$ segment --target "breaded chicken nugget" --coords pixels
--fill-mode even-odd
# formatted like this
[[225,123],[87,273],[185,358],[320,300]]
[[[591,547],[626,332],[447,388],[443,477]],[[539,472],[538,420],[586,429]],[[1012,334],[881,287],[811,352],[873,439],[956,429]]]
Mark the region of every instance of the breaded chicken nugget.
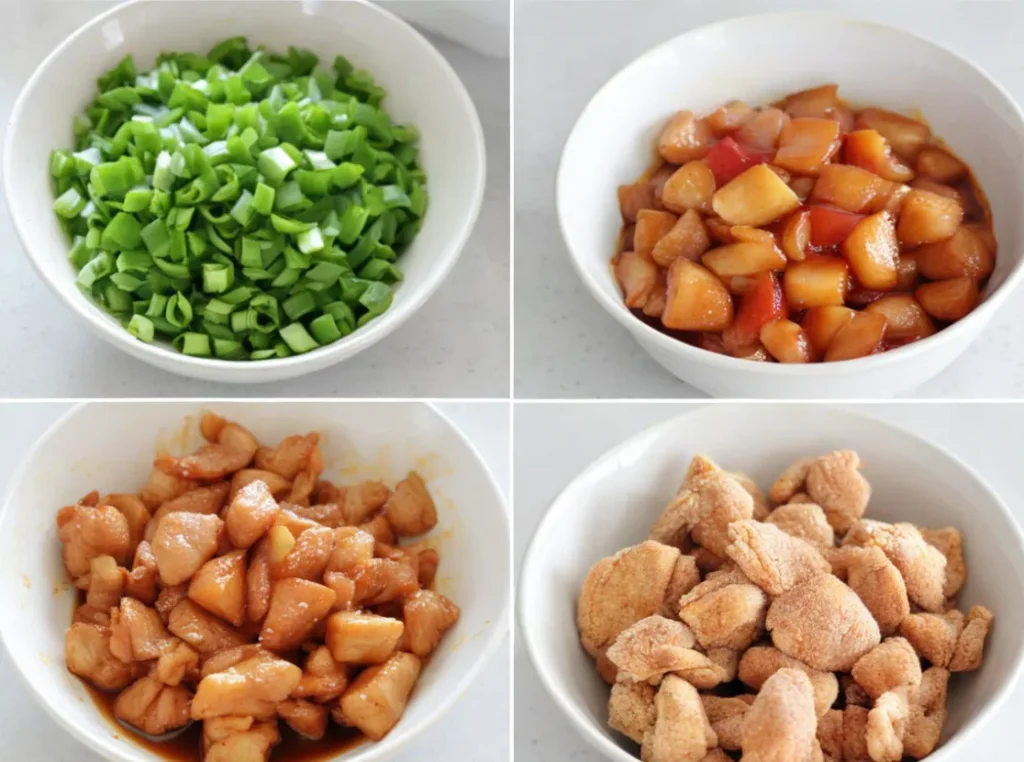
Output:
[[754,646],[746,651],[740,659],[737,675],[740,681],[756,691],[760,690],[769,677],[779,670],[784,668],[801,670],[809,677],[814,695],[815,711],[818,716],[824,715],[835,702],[839,691],[838,681],[833,673],[816,670],[770,646]]
[[855,680],[876,701],[882,694],[905,687],[916,690],[920,684],[922,674],[919,657],[909,642],[903,637],[894,637],[886,640],[861,657],[852,668],[851,673]]
[[903,747],[904,754],[915,759],[920,759],[930,754],[937,746],[941,735],[946,717],[946,705],[949,671],[939,667],[932,667],[924,672],[916,701],[911,702],[909,718],[904,732]]
[[791,762],[809,760],[813,752],[817,723],[814,707],[813,693],[809,678],[800,670],[785,668],[776,672],[765,682],[748,712],[744,723],[742,747],[744,762]]
[[965,626],[959,637],[948,667],[951,672],[971,671],[981,667],[985,640],[993,622],[993,615],[988,609],[982,606],[974,606],[968,613]]
[[763,631],[768,604],[768,598],[762,590],[737,571],[725,572],[715,572],[680,599],[679,617],[693,630],[701,646],[706,649],[725,648],[738,651],[743,650],[760,637]]
[[669,674],[663,681],[655,698],[656,718],[654,726],[645,736],[642,748],[642,759],[646,762],[698,762],[707,754],[708,750],[718,745],[717,737],[711,727],[696,689],[683,679]]
[[843,557],[847,584],[861,599],[874,617],[883,635],[893,634],[910,612],[910,603],[903,576],[880,548],[849,546],[837,550],[837,554]]
[[607,657],[618,669],[619,680],[655,681],[665,674],[688,664],[685,651],[692,649],[695,643],[694,635],[688,627],[681,622],[654,615],[635,623],[621,633],[607,651]]
[[642,743],[646,733],[653,729],[656,717],[655,698],[657,690],[654,686],[643,682],[621,681],[614,684],[612,688],[608,706],[609,715],[608,723],[611,728],[625,735],[637,743]]
[[731,522],[728,531],[730,543],[726,548],[726,553],[749,579],[770,595],[777,596],[818,575],[829,574],[831,567],[814,547],[803,540],[790,536],[774,525],[750,520]]
[[967,572],[966,564],[963,553],[963,537],[960,531],[953,526],[936,529],[919,528],[921,533],[926,542],[939,550],[947,558],[946,575],[943,593],[946,598],[955,598],[966,582]]
[[935,666],[947,668],[951,660],[959,638],[965,626],[965,617],[963,613],[954,609],[944,614],[918,613],[908,615],[900,625],[900,634],[908,640],[918,654]]
[[813,503],[796,503],[790,502],[775,509],[764,521],[777,527],[787,534],[806,541],[821,551],[833,548],[835,543],[834,530],[828,522],[821,507]]
[[903,756],[905,727],[909,718],[908,687],[903,687],[880,695],[870,710],[865,731],[865,740],[869,755],[874,762],[900,762]]

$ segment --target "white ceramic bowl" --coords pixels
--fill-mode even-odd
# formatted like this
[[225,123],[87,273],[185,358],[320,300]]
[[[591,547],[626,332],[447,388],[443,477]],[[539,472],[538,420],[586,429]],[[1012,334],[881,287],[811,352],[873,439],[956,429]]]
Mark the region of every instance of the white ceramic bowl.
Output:
[[[10,214],[21,243],[38,273],[80,320],[102,338],[134,356],[164,370],[201,379],[226,382],[261,382],[291,378],[341,362],[379,341],[412,316],[443,281],[457,259],[476,221],[483,195],[486,171],[482,130],[473,103],[455,72],[439,52],[416,30],[386,10],[362,0],[311,3],[282,0],[214,0],[198,3],[187,0],[143,0],[117,6],[81,27],[46,58],[26,84],[11,114],[4,151],[3,182]],[[150,67],[159,51],[207,51],[213,44],[230,35],[246,35],[251,42],[284,51],[289,45],[308,48],[328,63],[339,53],[371,72],[388,93],[383,105],[398,123],[413,122],[421,130],[421,157],[428,176],[430,206],[421,231],[399,262],[406,278],[395,291],[392,307],[368,325],[325,347],[302,355],[257,362],[234,362],[181,355],[165,344],[139,342],[76,287],[74,270],[67,258],[69,244],[53,213],[47,156],[52,149],[73,146],[72,120],[95,96],[95,79],[127,54],[133,54],[140,71]]]
[[[439,522],[431,534],[442,557],[437,588],[461,606],[461,619],[433,655],[400,722],[380,743],[364,743],[334,758],[339,762],[367,762],[384,759],[442,716],[470,684],[505,637],[508,627],[510,529],[508,513],[498,489],[475,449],[447,419],[425,403],[336,403],[319,401],[276,403],[217,403],[203,406],[243,423],[263,442],[276,442],[289,433],[320,431],[326,477],[343,484],[373,477],[395,482],[414,467],[422,472],[438,504]],[[74,408],[33,445],[11,483],[0,522],[0,601],[0,635],[11,659],[37,699],[66,730],[106,758],[123,762],[148,762],[153,757],[100,714],[79,679],[67,671],[64,664],[64,633],[70,622],[76,593],[66,580],[55,524],[56,511],[91,490],[114,491],[141,487],[151,466],[154,449],[159,446],[181,452],[199,445],[197,402],[153,403],[90,403]]]
[[[714,396],[747,398],[778,397],[808,398],[889,396],[912,387],[939,373],[978,335],[1021,278],[1024,234],[1024,115],[1003,88],[972,63],[925,39],[878,24],[813,11],[752,16],[719,22],[678,36],[641,56],[609,80],[584,109],[566,143],[556,181],[559,221],[575,268],[594,297],[658,363],[679,378]],[[652,161],[654,140],[671,114],[683,108],[703,113],[734,97],[755,105],[770,102],[789,92],[826,82],[838,82],[841,96],[853,102],[922,113],[935,131],[970,164],[991,203],[999,249],[997,266],[985,292],[985,300],[972,314],[933,336],[900,349],[852,361],[799,366],[745,361],[694,348],[645,325],[627,310],[609,264],[621,222],[615,187],[635,180]]]
[[936,762],[970,758],[969,739],[1008,696],[1024,665],[1024,536],[1005,505],[969,466],[935,445],[874,419],[822,406],[711,405],[644,431],[600,458],[570,483],[555,500],[532,539],[520,577],[518,619],[528,651],[547,690],[578,731],[610,760],[635,762],[636,746],[607,727],[608,686],[599,679],[593,662],[580,646],[575,621],[576,600],[586,572],[598,560],[645,539],[651,523],[678,488],[691,456],[703,452],[728,469],[745,471],[765,488],[795,458],[840,448],[857,450],[864,462],[864,474],[874,488],[867,515],[885,521],[905,520],[928,527],[955,525],[964,532],[968,580],[959,600],[961,608],[983,603],[995,613],[995,624],[987,641],[983,666],[976,672],[957,674],[951,682],[943,744],[928,760]]

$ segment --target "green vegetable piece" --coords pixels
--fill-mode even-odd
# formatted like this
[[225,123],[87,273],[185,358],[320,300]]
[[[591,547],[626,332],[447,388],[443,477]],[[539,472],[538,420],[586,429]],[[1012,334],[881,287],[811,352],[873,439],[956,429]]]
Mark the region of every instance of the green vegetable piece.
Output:
[[136,248],[142,244],[141,232],[142,227],[135,217],[123,212],[118,212],[103,231],[101,238],[101,246],[111,251],[121,251]]
[[319,345],[307,331],[302,324],[295,322],[280,329],[280,336],[292,351],[300,354],[310,351],[319,347]]
[[282,183],[289,172],[296,168],[298,164],[282,146],[276,146],[262,152],[257,161],[257,167],[269,184],[276,187]]
[[154,340],[155,330],[153,323],[148,317],[138,314],[134,314],[128,324],[128,330],[131,335],[146,343],[150,343]]
[[269,216],[274,208],[275,192],[275,188],[258,181],[253,199],[252,205],[255,210],[262,215]]
[[323,314],[311,321],[309,326],[309,330],[316,342],[322,346],[333,342],[343,337],[334,318],[328,314]]
[[175,337],[172,343],[176,349],[186,355],[192,356],[207,357],[211,356],[211,352],[209,336],[200,333],[192,332],[184,332]]
[[71,187],[58,197],[54,203],[54,210],[61,218],[70,219],[78,216],[86,206],[86,200],[75,187]]

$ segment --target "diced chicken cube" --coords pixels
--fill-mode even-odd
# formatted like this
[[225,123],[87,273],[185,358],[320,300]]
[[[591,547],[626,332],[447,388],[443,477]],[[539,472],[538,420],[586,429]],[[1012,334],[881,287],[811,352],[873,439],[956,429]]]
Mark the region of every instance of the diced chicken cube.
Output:
[[268,611],[259,636],[260,642],[265,648],[275,651],[287,651],[297,647],[313,634],[319,624],[331,610],[335,600],[335,592],[330,588],[304,579],[288,578],[276,582],[273,587]]
[[403,604],[403,619],[405,623],[406,641],[411,651],[418,656],[425,657],[431,653],[438,644],[445,633],[457,623],[461,610],[445,596],[429,590],[421,590],[406,598]]
[[[120,607],[112,616],[111,628],[115,635],[115,642],[112,647],[119,658],[130,656],[126,661],[133,659],[140,662],[158,658],[162,653],[173,646],[173,641],[169,636],[159,615],[155,610],[129,597],[123,597],[120,602]],[[116,644],[125,641],[130,645],[130,654],[119,653],[120,648]],[[119,632],[127,633],[123,641]]]
[[171,731],[188,725],[190,721],[190,704],[193,694],[184,686],[169,686],[162,683],[154,677],[147,676],[139,679],[119,695],[114,705],[114,713],[119,720],[135,727],[152,736],[161,736]]
[[408,698],[421,670],[421,662],[414,654],[396,653],[383,665],[367,669],[356,678],[340,700],[341,713],[347,724],[356,727],[372,740],[380,740],[391,730],[402,716]]
[[187,585],[182,584],[161,589],[154,606],[163,621],[166,625],[173,610],[178,604],[187,599]]
[[814,118],[794,118],[781,132],[779,146],[774,161],[776,165],[798,174],[816,176],[822,168],[836,153],[840,146],[840,131],[838,122],[832,119]]
[[936,333],[935,324],[912,294],[892,294],[879,298],[864,309],[869,312],[876,312],[883,315],[886,321],[886,338],[891,341],[914,341]]
[[375,537],[356,527],[341,527],[335,530],[335,544],[327,566],[328,572],[342,572],[346,574],[353,574],[373,560],[374,555]]
[[152,605],[157,599],[157,592],[158,570],[156,559],[148,542],[142,541],[137,545],[131,572],[126,575],[124,586],[124,593],[148,605]]
[[198,653],[182,641],[174,639],[171,645],[165,649],[158,659],[153,675],[164,684],[173,686],[178,685],[184,681],[192,681],[198,677],[199,669],[199,657]]
[[618,195],[620,210],[625,223],[635,223],[640,209],[657,209],[659,205],[655,190],[651,182],[641,181],[633,184],[618,186]]
[[385,505],[386,517],[397,535],[419,535],[430,531],[437,524],[437,511],[433,500],[421,476],[412,470],[397,486]]
[[882,291],[894,290],[898,282],[897,264],[899,255],[899,246],[896,239],[895,225],[891,215],[884,211],[867,216],[859,222],[841,244],[841,250],[859,284],[865,288]]
[[832,257],[816,257],[805,261],[789,264],[783,278],[784,291],[787,301],[792,309],[803,309],[828,306],[840,306],[844,304],[847,292],[849,279],[849,266],[843,259]]
[[278,704],[288,698],[301,679],[302,671],[299,667],[272,654],[265,653],[242,661],[223,671],[206,675],[199,683],[192,704],[191,714],[194,720],[234,715],[249,716],[264,719],[274,715]]
[[152,541],[153,533],[163,517],[170,513],[177,512],[204,514],[219,514],[224,505],[230,488],[228,482],[219,482],[212,485],[196,488],[162,504],[153,514],[147,534],[146,539]]
[[293,698],[309,699],[318,703],[326,703],[340,697],[348,683],[348,674],[345,667],[334,659],[327,646],[318,646],[306,659],[302,678],[292,694]]
[[240,548],[249,548],[259,540],[273,525],[279,514],[280,508],[267,484],[260,480],[256,480],[239,489],[232,500],[224,515],[226,529],[233,546]]
[[848,163],[862,168],[886,180],[902,183],[908,182],[914,178],[914,171],[892,154],[891,146],[880,133],[871,129],[851,131],[846,137],[844,146],[845,158]]
[[722,246],[711,250],[702,257],[702,264],[722,279],[736,276],[752,276],[771,270],[783,270],[786,266],[787,260],[784,254],[771,242],[740,242],[734,244]]
[[877,108],[867,108],[858,113],[855,125],[856,129],[872,129],[881,134],[898,154],[907,159],[914,159],[922,147],[930,140],[931,134],[929,128],[921,122],[896,113]]
[[902,203],[897,226],[897,235],[902,246],[911,247],[944,240],[954,235],[961,223],[964,212],[959,202],[954,199],[924,190],[912,189]]
[[886,330],[886,318],[878,312],[861,311],[856,313],[851,320],[836,332],[825,355],[826,362],[854,359],[872,354],[880,349]]
[[753,152],[768,155],[774,155],[782,130],[791,118],[787,114],[776,108],[767,108],[759,111],[750,119],[743,124],[732,136],[739,145]]
[[683,257],[695,262],[710,246],[710,241],[706,227],[699,212],[691,209],[683,213],[668,232],[657,241],[651,253],[651,258],[660,266],[667,269],[677,257]]
[[151,512],[156,510],[164,503],[200,486],[197,481],[180,477],[167,472],[158,467],[154,466],[150,473],[146,484],[139,493],[139,497]]
[[894,183],[884,179],[862,168],[846,164],[831,164],[823,167],[811,194],[811,199],[816,202],[833,205],[848,212],[870,214],[887,209],[890,201],[899,187]]
[[323,584],[335,592],[335,601],[332,607],[333,611],[348,610],[354,606],[356,590],[354,581],[341,572],[329,572],[324,573]]
[[146,527],[151,517],[150,513],[145,504],[137,495],[127,493],[109,494],[100,499],[99,504],[113,506],[123,514],[128,522],[130,540],[128,556],[133,554],[139,543],[143,540]]
[[919,272],[926,278],[937,281],[965,277],[982,280],[992,273],[995,263],[995,251],[989,248],[984,238],[977,229],[967,226],[960,226],[950,238],[942,241],[922,245],[915,250]]
[[634,231],[633,240],[633,251],[648,261],[657,243],[672,230],[678,219],[676,215],[669,212],[649,209],[639,211]]
[[679,257],[668,270],[666,304],[662,318],[663,326],[677,330],[722,331],[733,321],[733,300],[723,282],[709,270],[701,265]]
[[233,474],[228,494],[228,502],[233,501],[238,492],[251,483],[258,481],[262,481],[274,498],[279,501],[287,497],[291,490],[291,482],[271,471],[266,471],[258,469],[243,469]]
[[316,504],[309,506],[290,504],[292,511],[301,518],[311,520],[330,528],[336,528],[344,524],[345,518],[343,506],[337,503],[328,503],[326,504]]
[[217,551],[224,523],[218,516],[192,513],[176,512],[166,515],[161,519],[151,544],[162,582],[166,585],[175,585],[185,582],[207,561],[214,556]]
[[327,527],[318,526],[298,534],[294,544],[283,559],[277,560],[272,541],[271,554],[269,558],[271,579],[294,577],[310,580],[320,579],[326,568],[334,546],[334,530]]
[[[695,160],[686,163],[674,171],[665,183],[661,193],[661,200],[664,207],[678,214],[691,210],[706,212],[710,211],[712,198],[716,188],[715,174],[704,160]],[[639,222],[642,215],[638,215]]]
[[357,571],[354,577],[355,588],[354,593],[354,602],[364,606],[374,606],[393,601],[415,592],[419,588],[417,572],[407,563],[381,558],[376,558]]
[[921,284],[916,290],[914,295],[925,311],[932,317],[939,320],[950,321],[958,320],[972,311],[979,301],[979,289],[976,279],[966,277]]
[[134,665],[126,663],[112,655],[110,648],[111,635],[108,628],[86,623],[76,622],[67,631],[65,637],[65,659],[67,667],[72,673],[89,681],[98,688],[105,691],[116,691],[128,685],[135,677]]
[[255,468],[276,473],[285,479],[292,481],[305,469],[319,440],[317,433],[312,433],[304,435],[294,435],[286,437],[274,448],[261,447],[255,452],[254,464]]
[[227,422],[220,429],[215,443],[205,445],[193,454],[181,458],[169,455],[159,455],[155,464],[167,472],[186,479],[198,479],[209,480],[220,479],[248,466],[252,461],[259,446],[255,437],[245,428],[235,423]]
[[329,717],[329,712],[327,707],[302,700],[291,699],[283,702],[278,706],[278,714],[295,732],[304,737],[313,740],[321,740],[325,734]]
[[968,170],[965,164],[948,152],[939,148],[928,147],[921,150],[916,157],[915,168],[919,174],[932,179],[938,182],[947,184],[958,181],[966,175]]
[[119,565],[128,561],[131,538],[128,522],[124,515],[113,506],[99,506],[93,507],[76,504],[62,509],[58,514],[58,535],[63,545],[63,558],[65,566],[71,576],[77,578],[89,573],[92,559],[102,555],[112,556]]
[[766,351],[779,362],[786,363],[807,363],[815,359],[814,350],[802,328],[798,323],[784,319],[779,319],[765,324],[762,328],[760,334],[760,340]]
[[358,527],[375,538],[375,540],[389,544],[394,544],[397,539],[389,523],[384,515],[378,514],[369,521],[359,524]]
[[401,620],[360,612],[343,611],[332,614],[327,620],[326,643],[335,659],[339,662],[349,664],[377,664],[385,662],[395,650],[403,634],[405,627]]
[[238,550],[227,554],[213,558],[205,563],[193,576],[188,588],[189,598],[210,612],[224,619],[237,627],[242,625],[245,620],[246,568],[246,551]]
[[366,481],[344,487],[344,514],[346,518],[345,523],[351,525],[357,525],[365,523],[384,507],[391,495],[391,489],[381,481]]
[[729,134],[740,127],[757,113],[752,107],[739,100],[732,100],[715,110],[704,120],[712,130],[719,135]]
[[202,609],[191,601],[186,599],[177,604],[169,615],[168,626],[169,631],[184,641],[201,654],[206,654],[245,643],[245,638],[227,624]]
[[112,556],[104,555],[93,558],[90,563],[89,585],[86,600],[87,604],[101,610],[117,606],[123,592],[127,574],[125,570],[119,566]]
[[[240,718],[228,717],[207,719],[203,724],[204,762],[268,762],[273,746],[280,742],[280,735],[276,721],[253,723],[253,717]],[[244,731],[234,727],[240,719],[246,723]]]

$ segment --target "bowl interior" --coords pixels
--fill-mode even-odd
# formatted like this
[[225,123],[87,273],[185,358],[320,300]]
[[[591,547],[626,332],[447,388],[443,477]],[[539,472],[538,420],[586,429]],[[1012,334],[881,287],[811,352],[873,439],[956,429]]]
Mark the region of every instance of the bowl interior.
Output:
[[[508,595],[509,527],[503,502],[479,457],[458,431],[433,409],[422,403],[379,404],[298,402],[277,404],[219,403],[208,407],[249,427],[261,442],[272,443],[292,433],[319,431],[325,460],[324,477],[344,484],[374,477],[394,483],[414,467],[424,476],[438,505],[439,522],[429,537],[441,555],[437,588],[461,606],[462,617],[432,658],[400,723],[382,742],[361,744],[337,760],[368,760],[383,757],[432,721],[454,701],[504,635]],[[139,489],[146,479],[156,447],[182,453],[200,444],[198,405],[190,403],[93,404],[76,408],[36,445],[13,482],[0,524],[4,541],[0,593],[6,603],[0,616],[0,635],[17,667],[50,713],[81,739],[111,758],[139,762],[151,758],[99,713],[79,680],[64,667],[64,630],[69,626],[76,594],[65,578],[55,527],[55,511],[93,489],[103,492]]]
[[[47,158],[52,148],[73,147],[72,120],[95,96],[97,77],[131,53],[140,72],[153,66],[157,53],[170,50],[204,52],[226,36],[245,35],[251,43],[284,52],[289,45],[307,48],[318,54],[327,67],[337,54],[345,54],[357,68],[366,68],[388,92],[383,104],[396,123],[413,123],[419,128],[422,163],[427,172],[431,205],[420,233],[400,261],[406,279],[397,287],[392,307],[381,317],[322,351],[345,354],[347,347],[386,331],[385,327],[418,307],[452,265],[473,224],[482,193],[484,166],[481,134],[474,107],[457,76],[440,55],[419,33],[386,11],[364,2],[300,3],[287,0],[214,0],[200,4],[183,0],[146,0],[119,7],[84,27],[41,66],[22,98],[9,128],[6,179],[10,211],[28,254],[45,279],[77,312],[141,352],[183,357],[161,343],[145,345],[133,339],[76,287],[74,270],[67,259],[68,243],[53,214]],[[282,360],[283,365],[299,363],[310,354]],[[215,365],[244,368],[245,364],[204,361]]]
[[856,449],[864,462],[864,474],[874,488],[867,517],[891,521],[902,520],[929,527],[956,526],[964,533],[968,580],[958,601],[962,610],[981,603],[993,610],[997,621],[987,641],[983,667],[975,672],[955,675],[950,688],[944,745],[931,760],[952,759],[953,749],[1010,688],[1019,670],[1024,649],[1024,613],[1018,603],[1024,593],[1024,539],[1006,508],[975,474],[953,456],[918,438],[870,418],[819,406],[746,406],[713,405],[650,429],[608,453],[575,479],[555,501],[538,529],[528,554],[521,581],[520,620],[530,653],[548,690],[585,736],[613,758],[628,761],[637,752],[631,742],[606,728],[608,688],[598,677],[594,665],[579,644],[575,620],[576,599],[585,574],[597,560],[645,539],[651,524],[681,483],[690,458],[704,452],[725,468],[747,472],[764,490],[796,458],[837,449]]
[[[1024,225],[1019,210],[1024,200],[1024,122],[1009,96],[973,65],[933,43],[889,27],[820,13],[784,13],[728,20],[689,32],[647,52],[613,77],[585,108],[566,144],[558,177],[557,197],[561,225],[571,255],[585,282],[603,305],[621,318],[630,317],[609,266],[621,222],[615,187],[634,181],[652,161],[657,134],[673,113],[683,108],[706,114],[727,100],[738,98],[756,106],[769,103],[793,91],[828,82],[839,83],[841,96],[855,105],[872,105],[923,116],[937,134],[971,166],[990,202],[999,246],[997,265],[986,291],[990,295],[1005,282],[1024,256]],[[627,324],[648,335],[656,333],[632,318]]]

